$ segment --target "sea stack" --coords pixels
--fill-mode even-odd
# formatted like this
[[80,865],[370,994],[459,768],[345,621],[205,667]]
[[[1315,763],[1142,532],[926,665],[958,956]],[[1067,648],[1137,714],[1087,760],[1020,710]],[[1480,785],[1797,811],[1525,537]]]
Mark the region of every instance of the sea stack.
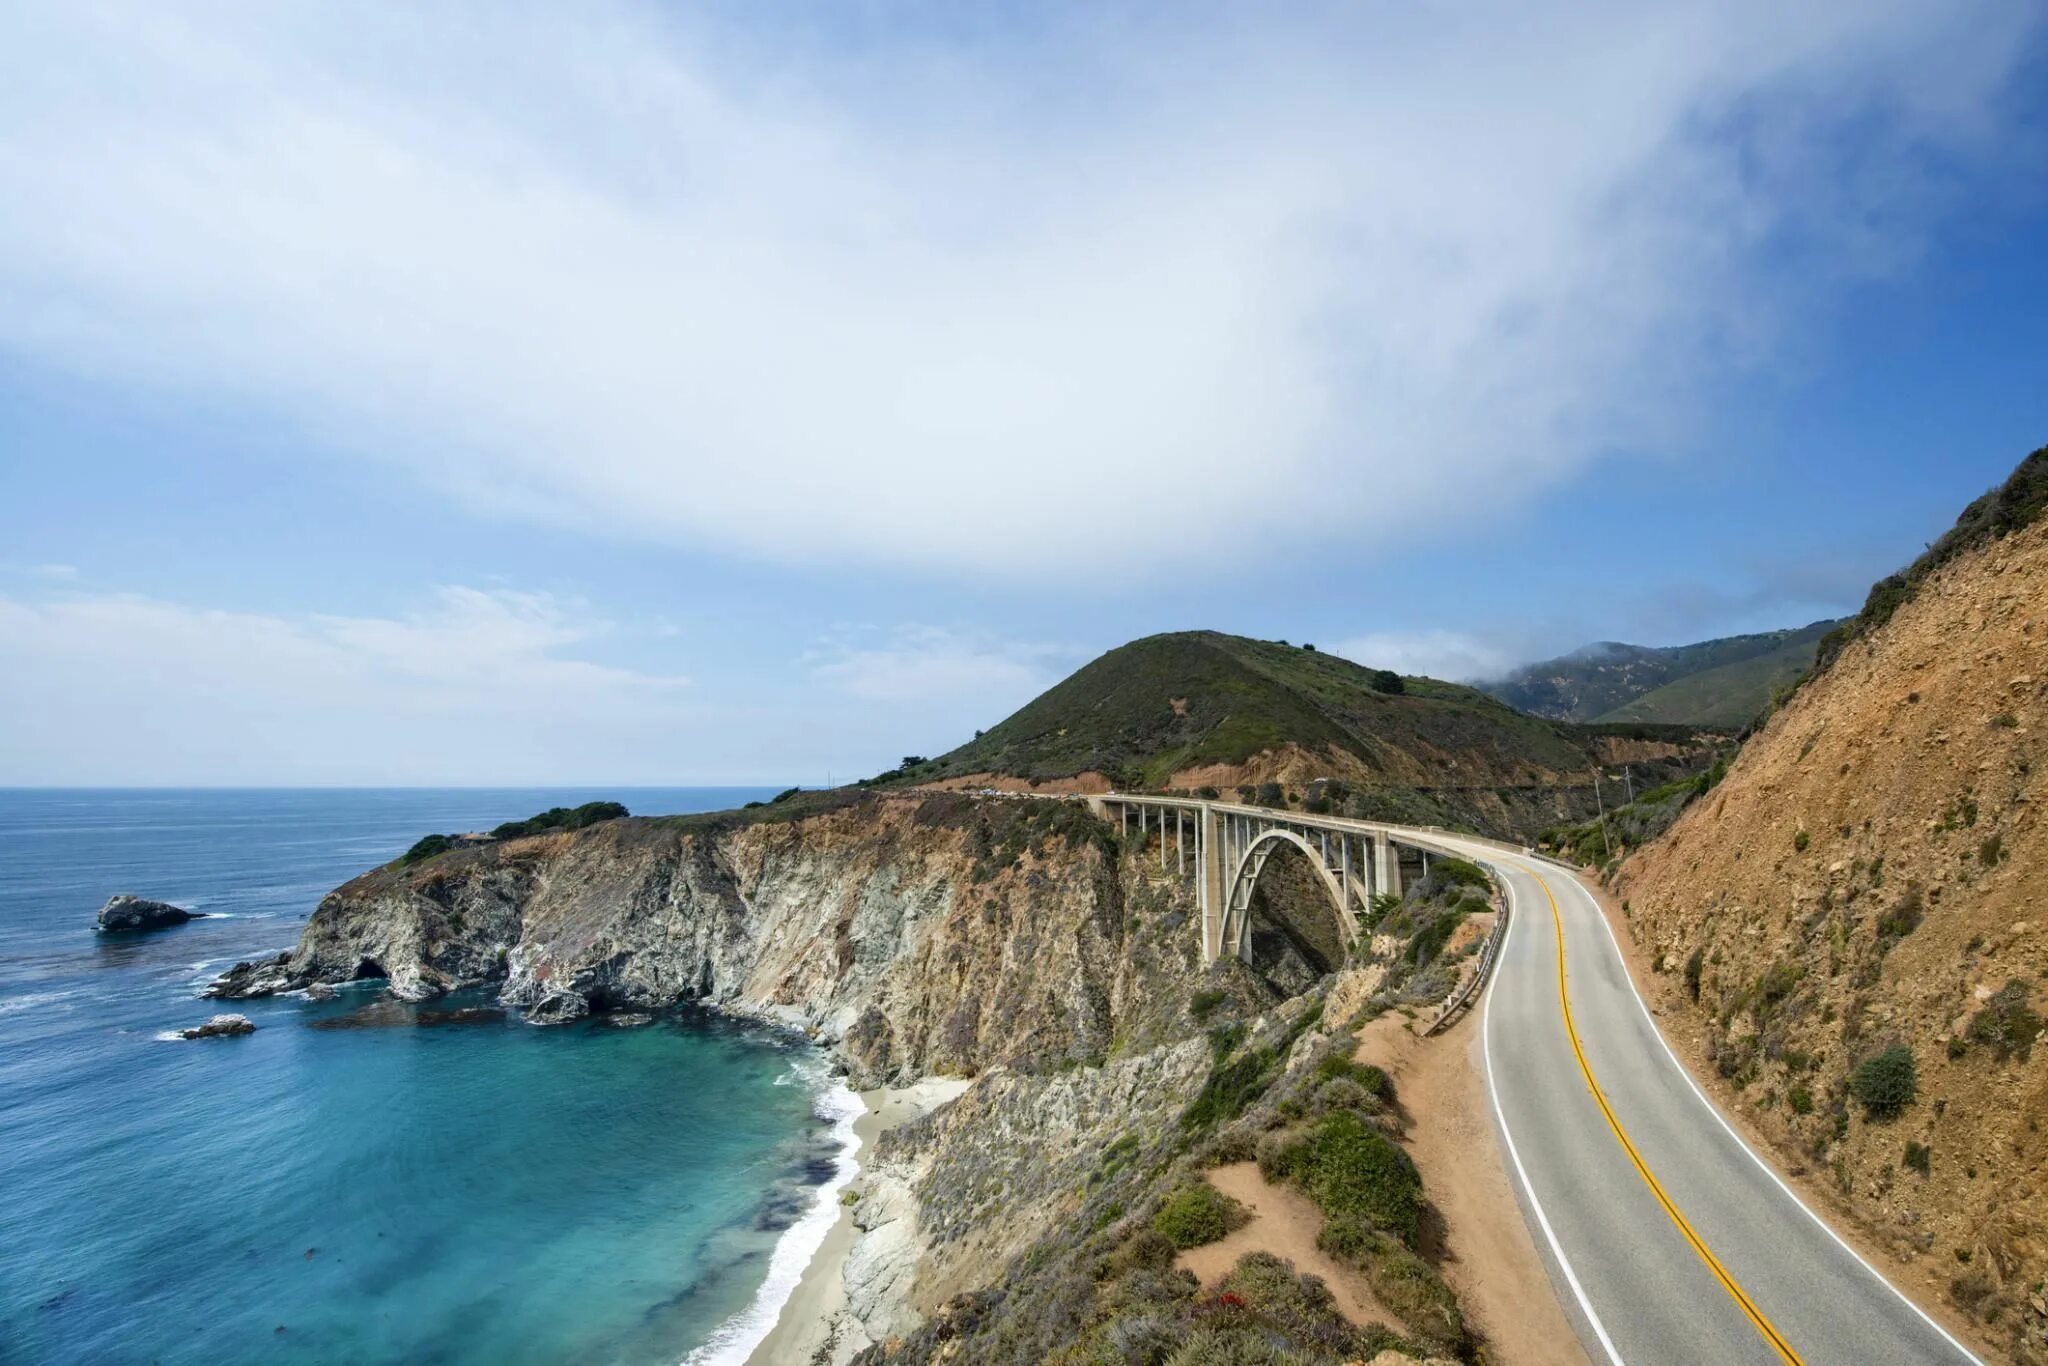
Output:
[[209,1018],[204,1024],[178,1031],[186,1040],[252,1034],[256,1027],[247,1017],[239,1014],[218,1014]]
[[124,893],[110,897],[98,914],[95,927],[101,932],[124,932],[153,930],[183,923],[200,916],[170,904]]

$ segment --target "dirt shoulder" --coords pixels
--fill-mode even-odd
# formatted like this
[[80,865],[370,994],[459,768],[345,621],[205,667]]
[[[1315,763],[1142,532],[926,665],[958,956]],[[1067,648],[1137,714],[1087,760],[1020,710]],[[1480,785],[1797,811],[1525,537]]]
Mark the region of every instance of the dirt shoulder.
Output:
[[1420,1023],[1389,1012],[1362,1029],[1355,1058],[1379,1066],[1393,1080],[1398,1105],[1409,1123],[1405,1144],[1422,1177],[1424,1190],[1442,1221],[1432,1232],[1437,1246],[1425,1247],[1456,1294],[1468,1322],[1486,1342],[1489,1361],[1504,1366],[1585,1366],[1588,1360],[1560,1307],[1556,1291],[1522,1215],[1503,1160],[1478,1058],[1478,1026],[1476,1012],[1437,1037],[1424,1040],[1413,1031]]

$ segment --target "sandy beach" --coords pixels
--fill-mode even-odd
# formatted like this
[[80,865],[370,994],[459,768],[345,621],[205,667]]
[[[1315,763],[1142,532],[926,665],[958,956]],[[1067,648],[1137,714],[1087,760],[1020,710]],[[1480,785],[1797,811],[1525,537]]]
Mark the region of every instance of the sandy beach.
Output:
[[[835,1342],[847,1304],[842,1267],[859,1234],[852,1205],[842,1205],[837,1218],[782,1309],[773,1328],[747,1359],[748,1366],[802,1366]],[[882,1088],[859,1093],[864,1112],[852,1124],[858,1141],[855,1157],[864,1173],[877,1138],[887,1131],[935,1109],[957,1096],[972,1083],[956,1078],[927,1078],[905,1088]],[[858,1176],[850,1189],[860,1189]]]

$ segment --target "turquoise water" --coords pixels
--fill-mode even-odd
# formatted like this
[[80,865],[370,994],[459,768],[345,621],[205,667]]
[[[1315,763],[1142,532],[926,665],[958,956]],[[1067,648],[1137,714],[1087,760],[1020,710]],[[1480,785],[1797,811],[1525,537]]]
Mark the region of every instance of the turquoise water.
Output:
[[[617,796],[637,812],[712,810],[762,795],[749,790],[660,791],[0,792],[0,1361],[75,1362],[677,1362],[744,1311],[762,1284],[779,1238],[813,1206],[841,1157],[815,1053],[796,1042],[695,1012],[634,1030],[587,1023],[540,1030],[494,1012],[489,998],[400,1007],[367,983],[324,1005],[293,999],[236,1004],[259,1025],[253,1037],[188,1043],[159,1037],[211,1013],[196,988],[236,959],[287,947],[321,893],[430,831],[482,828],[554,805]],[[114,891],[133,891],[227,916],[117,941],[90,930],[97,906]]]

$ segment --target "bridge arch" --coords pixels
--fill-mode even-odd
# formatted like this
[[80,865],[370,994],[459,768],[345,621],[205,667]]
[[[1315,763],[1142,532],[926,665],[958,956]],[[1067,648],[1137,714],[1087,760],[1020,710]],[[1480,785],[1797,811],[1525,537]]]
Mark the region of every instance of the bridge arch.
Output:
[[1261,832],[1244,847],[1229,874],[1221,932],[1221,953],[1245,958],[1249,939],[1252,900],[1261,874],[1275,852],[1288,845],[1298,850],[1307,866],[1313,870],[1325,892],[1339,927],[1340,941],[1347,949],[1356,937],[1357,921],[1347,901],[1344,884],[1327,865],[1325,854],[1294,829],[1276,825]]

